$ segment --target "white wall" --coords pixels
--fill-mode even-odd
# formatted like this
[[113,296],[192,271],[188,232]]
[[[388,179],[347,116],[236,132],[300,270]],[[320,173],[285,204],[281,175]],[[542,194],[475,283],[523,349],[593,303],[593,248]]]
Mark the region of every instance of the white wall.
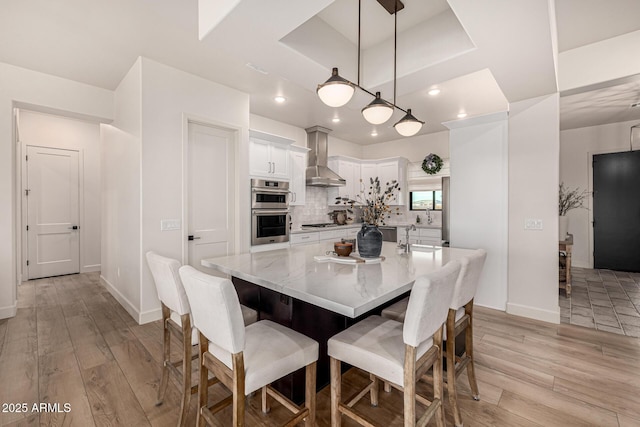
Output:
[[98,120],[110,121],[113,116],[113,92],[95,87],[9,65],[0,62],[0,282],[0,318],[11,317],[16,313],[16,286],[20,278],[18,272],[16,255],[20,253],[19,232],[16,227],[20,213],[16,198],[19,183],[16,177],[16,154],[18,150],[15,143],[13,113],[13,106],[25,107],[33,109],[51,109],[62,115],[91,117]]
[[375,159],[399,156],[405,157],[411,162],[421,162],[428,154],[433,153],[438,155],[444,159],[449,158],[449,131],[444,131],[440,132],[404,138],[392,141],[362,146],[362,158],[367,159]]
[[100,271],[101,212],[100,195],[101,191],[100,176],[100,125],[95,122],[89,122],[21,109],[19,116],[19,136],[24,151],[27,145],[75,150],[79,152],[81,168],[82,190],[80,212],[80,272]]
[[250,188],[248,163],[249,95],[142,57],[141,64],[142,103],[141,108],[142,117],[141,186],[142,207],[141,216],[141,250],[136,261],[142,264],[140,282],[140,304],[138,321],[142,323],[160,318],[159,304],[154,284],[144,256],[147,251],[151,250],[186,261],[186,230],[160,232],[160,219],[182,218],[182,225],[186,224],[183,207],[187,196],[183,194],[183,147],[187,133],[185,128],[187,117],[193,118],[237,130],[239,135],[239,145],[236,152],[237,165],[236,172],[236,201],[237,229],[235,247],[237,251],[248,251],[250,246],[250,201],[245,192]]
[[[510,104],[509,119],[509,189],[509,282],[507,312],[518,315],[555,323],[559,323],[558,291],[558,204],[559,124],[559,94],[553,94]],[[543,230],[524,230],[525,219],[542,219]]]
[[110,292],[133,317],[137,320],[140,303],[140,214],[141,210],[140,193],[141,127],[141,61],[138,60],[119,84],[115,92],[115,119],[112,125],[103,125],[101,146],[102,166],[102,209],[103,213],[102,230],[102,266],[101,277]]
[[450,128],[450,152],[451,170],[450,193],[450,243],[452,247],[471,248],[484,248],[487,252],[487,259],[474,302],[476,304],[501,310],[505,310],[507,299],[507,268],[508,252],[507,227],[508,215],[507,194],[508,190],[507,117],[506,113],[499,113],[444,124]]
[[[639,121],[624,122],[560,131],[560,182],[564,182],[566,186],[583,190],[590,190],[592,184],[590,180],[592,155],[602,153],[628,151],[630,140],[630,128]],[[572,265],[577,267],[592,268],[593,264],[590,236],[592,229],[590,223],[590,210],[593,204],[590,196],[585,201],[585,206],[589,209],[576,209],[569,212],[569,232],[573,234],[574,242],[572,258]],[[634,149],[640,149],[640,130],[635,129],[634,134]]]

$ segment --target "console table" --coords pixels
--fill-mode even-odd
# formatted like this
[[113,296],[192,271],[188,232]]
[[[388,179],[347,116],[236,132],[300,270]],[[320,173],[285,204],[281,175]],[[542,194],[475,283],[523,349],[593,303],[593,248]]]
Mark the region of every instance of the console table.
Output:
[[[564,268],[560,267],[559,274],[559,289],[565,289],[566,295],[569,298],[571,294],[571,261],[573,241],[573,234],[568,234],[566,239],[559,242],[560,259],[565,258]],[[562,253],[565,253],[564,257]]]

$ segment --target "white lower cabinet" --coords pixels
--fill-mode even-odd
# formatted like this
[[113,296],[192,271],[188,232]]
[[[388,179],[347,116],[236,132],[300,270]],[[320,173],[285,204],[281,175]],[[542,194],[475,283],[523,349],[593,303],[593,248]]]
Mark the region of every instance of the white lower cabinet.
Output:
[[319,241],[319,236],[320,232],[309,232],[311,233],[290,234],[290,245],[293,246],[316,243]]
[[[441,233],[441,229],[427,228],[418,228],[409,232],[409,244],[419,244],[441,246],[442,242]],[[398,243],[405,243],[406,237],[406,227],[398,227],[397,232],[397,237]]]
[[294,246],[313,243],[317,243],[321,241],[333,241],[338,242],[342,239],[355,239],[359,229],[354,227],[344,228],[341,227],[337,228],[333,228],[329,230],[315,232],[290,234],[290,245]]

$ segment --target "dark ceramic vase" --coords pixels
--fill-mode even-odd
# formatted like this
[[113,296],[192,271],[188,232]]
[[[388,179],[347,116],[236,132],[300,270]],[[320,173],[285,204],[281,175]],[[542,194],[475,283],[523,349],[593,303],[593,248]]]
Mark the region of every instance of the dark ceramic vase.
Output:
[[382,248],[383,237],[381,232],[375,225],[364,224],[357,235],[357,243],[359,256],[363,258],[375,258],[380,256]]

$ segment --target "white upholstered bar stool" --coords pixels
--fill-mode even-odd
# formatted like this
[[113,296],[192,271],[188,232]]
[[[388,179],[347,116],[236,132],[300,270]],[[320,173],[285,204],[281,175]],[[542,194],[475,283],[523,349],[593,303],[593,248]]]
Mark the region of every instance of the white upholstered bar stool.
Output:
[[[168,383],[168,377],[170,372],[175,375],[182,385],[182,399],[178,425],[183,426],[186,420],[191,395],[197,393],[197,387],[191,385],[191,361],[198,357],[197,353],[192,357],[192,346],[197,345],[198,341],[197,331],[193,330],[191,324],[189,303],[178,272],[181,265],[179,261],[159,255],[151,250],[146,255],[147,261],[153,277],[162,309],[163,331],[163,362],[161,382],[158,389],[158,396],[156,405],[162,404]],[[171,347],[170,342],[172,333],[182,344],[182,359],[175,361],[170,360]],[[256,323],[258,315],[255,310],[242,306],[242,314],[246,324]],[[215,383],[217,380],[211,378],[210,383]],[[177,369],[182,365],[182,370]]]
[[[461,260],[462,267],[455,288],[447,318],[445,335],[446,343],[447,373],[447,387],[449,400],[454,417],[456,427],[462,427],[463,423],[457,400],[456,379],[466,366],[467,374],[474,401],[479,399],[479,391],[475,375],[473,355],[473,302],[486,258],[487,252],[482,249],[478,249],[471,255]],[[457,357],[455,347],[456,337],[465,332],[465,352]]]
[[[466,366],[470,386],[474,400],[479,400],[479,391],[475,375],[473,356],[473,300],[476,292],[479,279],[486,259],[486,250],[479,249],[469,256],[461,259],[461,270],[455,286],[454,292],[448,313],[444,338],[446,342],[447,374],[447,389],[454,419],[455,425],[459,427],[463,425],[462,419],[457,400],[456,379]],[[400,321],[404,321],[408,301],[406,297],[382,311],[382,317]],[[465,353],[456,357],[455,338],[465,331]]]
[[[376,316],[371,316],[332,337],[328,342],[328,353],[330,357],[331,381],[331,426],[337,427],[341,426],[341,414],[345,415],[365,426],[375,426],[372,420],[352,407],[369,391],[372,405],[377,406],[379,382],[384,380],[404,393],[404,426],[425,425],[435,415],[438,427],[444,427],[444,413],[442,405],[443,383],[442,358],[442,336],[449,303],[453,294],[454,285],[460,270],[460,262],[452,261],[440,269],[416,279],[409,299],[404,323]],[[369,372],[372,380],[365,388],[343,402],[341,394],[341,361]],[[433,373],[434,398],[431,402],[416,392],[416,381],[432,367]],[[416,421],[416,400],[427,407],[426,412]]]
[[[245,396],[262,388],[262,410],[266,413],[269,408],[267,399],[269,395],[295,414],[285,425],[292,426],[304,419],[306,426],[315,426],[316,398],[316,362],[318,358],[318,343],[312,339],[283,326],[267,320],[244,326],[237,294],[233,285],[229,280],[204,274],[189,266],[180,267],[180,274],[191,306],[194,323],[199,332],[200,384],[206,384],[207,372],[212,371],[222,384],[232,391],[232,395],[210,407],[208,405],[208,387],[199,386],[198,426],[215,424],[214,414],[228,405],[233,404],[233,426],[244,426]],[[305,405],[300,407],[269,386],[272,382],[302,368],[306,368]]]

